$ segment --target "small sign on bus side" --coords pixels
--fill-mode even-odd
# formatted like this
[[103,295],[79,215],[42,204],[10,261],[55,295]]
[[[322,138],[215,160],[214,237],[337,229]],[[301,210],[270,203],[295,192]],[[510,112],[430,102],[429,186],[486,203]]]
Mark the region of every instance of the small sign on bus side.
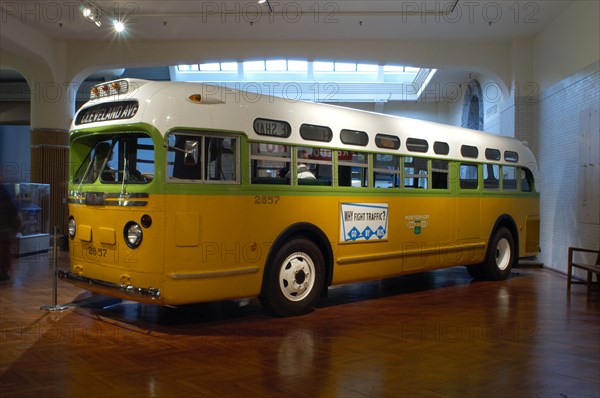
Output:
[[379,241],[387,239],[388,235],[388,203],[340,203],[340,242],[347,242],[370,241]]

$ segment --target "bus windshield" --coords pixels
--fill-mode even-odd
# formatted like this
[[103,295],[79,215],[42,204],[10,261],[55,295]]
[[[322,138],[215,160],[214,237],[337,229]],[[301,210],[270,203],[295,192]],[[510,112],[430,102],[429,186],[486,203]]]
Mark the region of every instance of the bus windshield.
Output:
[[97,181],[103,184],[118,184],[122,183],[133,184],[145,184],[151,182],[154,176],[154,146],[151,138],[144,134],[137,133],[133,134],[104,136],[96,136],[91,140],[87,137],[78,139],[82,152],[87,154],[73,177],[73,183],[80,184],[90,184]]

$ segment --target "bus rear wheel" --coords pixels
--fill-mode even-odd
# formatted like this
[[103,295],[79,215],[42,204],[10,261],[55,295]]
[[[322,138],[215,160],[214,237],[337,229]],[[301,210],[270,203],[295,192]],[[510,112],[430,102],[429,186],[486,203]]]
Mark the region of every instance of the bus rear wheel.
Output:
[[486,259],[483,265],[487,279],[494,280],[503,280],[507,278],[510,273],[516,255],[515,250],[514,239],[511,232],[506,228],[503,227],[498,229],[490,243],[487,253]]
[[315,243],[305,238],[295,238],[285,244],[278,250],[271,263],[266,268],[260,298],[261,302],[268,311],[278,316],[292,316],[299,315],[309,312],[316,301],[320,297],[325,281],[325,272],[323,255]]

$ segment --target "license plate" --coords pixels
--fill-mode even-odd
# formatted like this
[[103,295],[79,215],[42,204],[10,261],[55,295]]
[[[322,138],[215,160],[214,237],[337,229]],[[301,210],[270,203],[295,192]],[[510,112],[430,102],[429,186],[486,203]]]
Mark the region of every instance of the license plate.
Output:
[[90,246],[87,249],[87,256],[96,257],[106,257],[108,252],[108,250],[104,248],[100,247]]

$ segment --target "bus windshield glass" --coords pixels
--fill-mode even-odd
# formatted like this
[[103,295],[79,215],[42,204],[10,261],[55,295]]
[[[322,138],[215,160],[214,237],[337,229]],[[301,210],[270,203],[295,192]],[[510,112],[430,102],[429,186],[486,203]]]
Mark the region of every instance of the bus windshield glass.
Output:
[[86,154],[73,179],[73,183],[80,184],[89,184],[97,182],[104,184],[145,184],[151,182],[154,176],[154,146],[151,138],[143,133],[126,134],[105,136],[83,137],[75,141],[73,147]]

